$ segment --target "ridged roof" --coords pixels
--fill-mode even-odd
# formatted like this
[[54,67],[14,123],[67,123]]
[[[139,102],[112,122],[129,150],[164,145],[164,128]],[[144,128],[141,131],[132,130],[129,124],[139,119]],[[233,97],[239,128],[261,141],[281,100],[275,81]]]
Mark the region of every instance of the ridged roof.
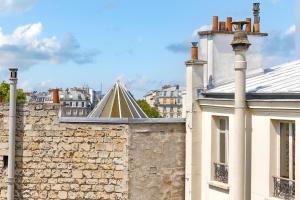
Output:
[[88,116],[88,118],[148,118],[146,114],[141,109],[132,95],[120,82],[121,81],[117,81],[104,97],[96,106],[91,112]]
[[[279,93],[300,93],[300,59],[295,61],[276,66],[266,69],[263,73],[252,76],[246,79],[246,89],[247,93],[257,93],[255,94],[264,93],[270,93],[274,94]],[[218,86],[214,88],[207,91],[206,93],[234,93],[234,82],[230,82],[230,83]]]

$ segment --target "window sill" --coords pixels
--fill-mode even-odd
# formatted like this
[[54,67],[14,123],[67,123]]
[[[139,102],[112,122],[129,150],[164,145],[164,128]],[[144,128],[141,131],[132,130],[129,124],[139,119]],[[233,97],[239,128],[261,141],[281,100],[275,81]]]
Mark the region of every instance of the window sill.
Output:
[[230,188],[228,184],[216,181],[208,181],[209,186],[211,186],[219,188],[225,190],[229,190]]

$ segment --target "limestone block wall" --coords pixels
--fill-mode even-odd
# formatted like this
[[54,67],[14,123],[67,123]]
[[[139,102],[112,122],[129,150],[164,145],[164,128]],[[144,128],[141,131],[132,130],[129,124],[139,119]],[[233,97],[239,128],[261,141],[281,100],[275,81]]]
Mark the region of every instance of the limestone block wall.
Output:
[[[30,104],[18,107],[17,116],[16,153],[16,172],[15,195],[17,200],[58,199],[117,199],[121,200],[156,199],[184,199],[184,147],[185,129],[183,123],[167,124],[156,125],[152,123],[144,124],[114,123],[98,123],[76,122],[60,123],[59,118],[59,105],[51,104]],[[6,200],[6,181],[7,171],[6,162],[8,135],[8,106],[0,105],[0,200]],[[147,195],[140,196],[139,193],[147,191]]]
[[[46,104],[39,105],[30,105],[18,108],[18,113],[16,143],[16,199],[106,199],[127,199],[127,185],[128,179],[126,171],[128,167],[127,156],[128,125],[109,125],[81,124],[71,124],[59,123],[58,118],[58,106]],[[7,119],[8,107],[1,107],[0,116],[1,129],[0,132],[0,143],[6,143],[8,131]],[[6,177],[6,171],[3,167],[1,170],[0,187],[1,192],[0,199],[6,199]]]
[[185,169],[185,126],[182,124],[152,124],[148,125],[142,124],[135,124],[130,126],[131,133],[129,143],[129,199],[140,200],[184,200]]

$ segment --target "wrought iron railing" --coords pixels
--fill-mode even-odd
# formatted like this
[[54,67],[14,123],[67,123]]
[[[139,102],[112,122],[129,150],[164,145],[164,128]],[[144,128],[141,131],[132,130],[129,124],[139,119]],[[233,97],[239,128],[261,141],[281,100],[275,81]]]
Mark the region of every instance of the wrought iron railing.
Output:
[[273,178],[274,184],[274,196],[282,199],[289,200],[294,200],[295,198],[295,181],[293,180],[288,179],[274,176]]
[[215,168],[215,180],[223,183],[228,183],[228,165],[224,163],[219,163],[215,162],[214,164]]

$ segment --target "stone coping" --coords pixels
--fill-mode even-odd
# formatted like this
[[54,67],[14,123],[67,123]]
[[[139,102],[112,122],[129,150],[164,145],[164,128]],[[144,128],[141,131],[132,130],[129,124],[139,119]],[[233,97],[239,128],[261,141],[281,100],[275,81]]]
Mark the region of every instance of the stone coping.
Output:
[[160,124],[179,123],[185,123],[185,118],[135,118],[137,119],[131,118],[97,118],[77,117],[60,117],[59,120],[60,123],[90,123],[109,124]]

